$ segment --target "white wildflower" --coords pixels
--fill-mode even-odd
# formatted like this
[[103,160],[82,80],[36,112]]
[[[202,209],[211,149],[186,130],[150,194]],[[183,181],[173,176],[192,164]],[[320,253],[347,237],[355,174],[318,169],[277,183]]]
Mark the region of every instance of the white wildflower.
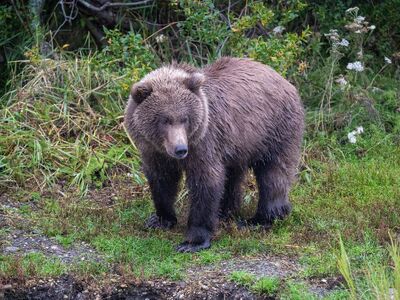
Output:
[[349,24],[344,25],[346,26],[344,27],[348,30],[352,32],[361,33],[361,29],[363,29],[363,25],[359,24],[355,22],[353,22]]
[[356,130],[354,130],[349,133],[348,133],[347,137],[350,143],[355,144],[357,140],[357,138],[356,136],[361,134],[364,133],[364,130],[362,126],[358,126],[357,128],[356,126]]
[[365,69],[364,68],[363,64],[359,61],[356,61],[352,63],[348,63],[347,68],[347,69],[356,71],[357,72],[361,72]]
[[285,30],[285,27],[281,26],[275,26],[277,27],[273,28],[273,30],[272,30],[275,35],[280,34]]
[[366,17],[361,16],[357,16],[354,20],[355,23],[360,24],[364,22],[365,18]]
[[133,176],[133,174],[129,173],[127,173],[127,177],[132,178]]
[[339,84],[339,85],[343,87],[347,85],[348,83],[346,79],[345,79],[343,75],[340,75],[339,78],[338,78],[334,81]]
[[349,41],[345,39],[342,39],[341,41],[337,43],[337,45],[345,47],[348,47],[349,45]]
[[391,64],[392,62],[390,58],[389,60],[389,58],[385,56],[384,59],[386,64]]
[[338,42],[339,40],[339,35],[337,30],[336,29],[332,29],[328,32],[330,33],[324,34],[327,38],[328,38],[334,42]]
[[166,41],[167,37],[163,34],[159,34],[161,35],[156,36],[156,42],[160,44]]
[[383,90],[377,87],[372,87],[372,92],[375,93],[382,93],[383,91]]
[[345,12],[349,14],[352,13],[356,13],[360,10],[359,9],[358,7],[353,7],[348,9],[345,11]]
[[372,26],[367,27],[370,31],[371,29],[371,31],[376,29],[376,26],[374,25],[370,25]]
[[357,140],[356,137],[356,133],[357,132],[353,131],[347,134],[349,135],[347,136],[350,143],[355,144]]

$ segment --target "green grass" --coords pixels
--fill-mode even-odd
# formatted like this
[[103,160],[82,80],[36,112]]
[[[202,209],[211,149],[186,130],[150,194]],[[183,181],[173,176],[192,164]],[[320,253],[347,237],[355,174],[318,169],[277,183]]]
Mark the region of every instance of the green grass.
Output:
[[21,256],[17,255],[0,255],[0,279],[15,279],[21,282],[25,279],[56,277],[70,273],[86,278],[103,275],[109,272],[109,266],[102,262],[84,261],[78,261],[71,263],[65,263],[56,257],[46,255],[40,252],[26,254]]
[[113,236],[99,236],[93,240],[93,244],[97,250],[111,257],[112,262],[128,265],[133,271],[135,275],[142,276],[146,278],[151,276],[166,277],[177,280],[182,278],[183,271],[183,267],[191,261],[191,255],[187,254],[176,254],[173,242],[167,239],[152,237],[144,238]]
[[230,280],[238,284],[243,286],[248,287],[252,286],[256,280],[255,276],[247,272],[243,271],[235,271],[230,274]]
[[302,283],[290,281],[285,283],[285,287],[281,295],[280,294],[280,299],[285,300],[304,300],[302,299],[312,300],[317,299],[317,297],[311,293],[310,294],[309,287]]
[[40,253],[30,253],[32,254],[27,254],[21,257],[17,256],[7,255],[0,255],[0,278],[14,277],[21,280],[25,277],[38,277],[59,276],[66,273],[68,270],[68,266],[61,262],[58,258],[52,257],[48,257]]
[[258,294],[262,294],[268,296],[274,296],[277,292],[279,288],[280,282],[279,278],[273,277],[265,277],[257,278],[253,274],[243,271],[235,271],[230,274],[229,279],[239,285],[241,285],[249,289]]
[[[398,241],[394,241],[390,236],[391,242],[387,249],[389,253],[390,261],[385,264],[375,261],[369,261],[366,266],[361,272],[357,268],[354,270],[350,259],[343,243],[340,238],[340,252],[338,260],[338,268],[344,279],[348,290],[350,299],[400,299],[399,288],[398,290],[399,284],[400,272],[399,268],[400,256]],[[356,274],[362,272],[362,275]]]
[[251,288],[251,290],[255,292],[255,293],[269,295],[267,296],[272,296],[276,294],[279,288],[280,282],[279,278],[273,277],[263,277],[256,281],[256,282]]
[[[338,138],[330,137],[330,141],[324,140],[313,141],[308,150],[305,162],[310,175],[306,181],[304,172],[300,174],[300,181],[294,188],[291,195],[294,207],[292,215],[286,220],[277,222],[271,231],[224,229],[219,231],[211,249],[197,254],[179,254],[174,251],[174,247],[183,238],[187,201],[184,197],[177,202],[180,225],[175,230],[164,232],[159,230],[147,231],[142,224],[153,209],[148,192],[138,185],[139,196],[132,196],[130,187],[125,179],[116,179],[115,196],[111,199],[106,191],[103,195],[101,190],[82,198],[73,191],[63,197],[38,197],[37,192],[23,197],[25,201],[19,210],[20,215],[30,219],[49,236],[54,236],[62,245],[67,247],[77,240],[86,241],[116,264],[120,264],[132,271],[135,276],[154,277],[182,278],[188,266],[199,264],[212,264],[236,256],[252,256],[266,253],[298,256],[304,269],[301,274],[304,278],[330,276],[338,273],[337,263],[340,251],[338,232],[342,235],[344,245],[353,268],[359,270],[365,269],[368,263],[387,263],[388,254],[384,246],[384,241],[388,241],[388,230],[400,227],[398,217],[400,209],[397,203],[400,198],[399,154],[390,138],[380,142],[379,151],[374,150],[374,145],[380,138],[373,138],[367,146],[372,149],[364,156],[359,158],[355,153],[358,148],[365,145],[344,145],[340,151],[336,144]],[[254,208],[254,196],[253,200],[246,203],[243,209],[244,214],[250,213]],[[34,210],[30,210],[26,202],[34,203]],[[248,194],[253,196],[253,191],[249,190]],[[323,160],[316,155],[323,155]],[[321,145],[329,145],[324,149]]]

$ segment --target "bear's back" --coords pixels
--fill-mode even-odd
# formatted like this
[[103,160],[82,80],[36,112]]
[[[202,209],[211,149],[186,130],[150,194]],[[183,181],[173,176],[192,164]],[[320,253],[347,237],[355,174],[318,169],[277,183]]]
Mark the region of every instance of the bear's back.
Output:
[[296,144],[301,138],[304,119],[302,104],[295,87],[275,71],[269,67],[249,59],[245,59],[225,57],[218,60],[214,63],[205,67],[202,71],[206,77],[203,89],[208,100],[210,125],[209,129],[212,137],[218,137],[217,144],[223,145],[232,160],[237,160],[241,158],[245,160],[259,152],[265,152],[266,147],[270,149],[278,147],[283,140],[291,140]]

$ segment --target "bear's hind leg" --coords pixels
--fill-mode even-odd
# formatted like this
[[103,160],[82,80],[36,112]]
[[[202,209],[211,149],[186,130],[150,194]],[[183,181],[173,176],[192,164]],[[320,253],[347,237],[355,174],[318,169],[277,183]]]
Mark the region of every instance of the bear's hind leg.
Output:
[[248,225],[257,225],[270,226],[275,219],[282,219],[290,213],[291,209],[291,205],[288,198],[289,191],[291,183],[291,170],[288,170],[276,163],[269,161],[271,162],[262,162],[254,166],[254,170],[258,186],[259,194],[259,198],[257,210],[255,216],[248,221]]
[[156,212],[149,217],[145,224],[146,228],[156,228],[169,229],[176,225],[177,220],[174,208],[174,204],[178,189],[181,176],[181,172],[176,163],[172,162],[158,161],[153,158],[151,164],[144,164],[144,172],[148,180]]
[[231,218],[236,216],[240,209],[243,193],[243,189],[242,187],[245,176],[246,171],[242,168],[236,167],[238,168],[229,168],[227,171],[227,178],[225,184],[224,196],[221,201],[219,213],[219,217],[221,221],[225,221]]

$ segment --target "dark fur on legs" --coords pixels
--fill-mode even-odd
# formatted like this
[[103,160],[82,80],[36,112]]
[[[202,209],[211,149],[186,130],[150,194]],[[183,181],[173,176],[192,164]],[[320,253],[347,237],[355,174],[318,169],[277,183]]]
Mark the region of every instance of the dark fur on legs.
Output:
[[243,182],[245,178],[245,170],[242,168],[229,168],[227,172],[227,178],[225,184],[224,196],[221,201],[219,213],[219,217],[222,222],[226,221],[237,216],[238,212],[239,212],[243,196]]
[[278,163],[271,161],[261,161],[254,166],[254,172],[256,177],[259,193],[259,198],[257,210],[255,216],[247,221],[247,225],[260,225],[268,227],[277,219],[283,219],[291,212],[291,205],[289,201],[288,196],[290,185],[290,173],[287,168],[282,168]]
[[144,160],[143,168],[149,183],[156,212],[156,214],[151,215],[144,225],[148,228],[154,228],[169,229],[175,226],[177,222],[177,220],[174,208],[174,204],[176,197],[181,176],[181,173],[176,162],[171,160],[169,163],[155,159],[149,161]]
[[216,227],[218,219],[218,209],[220,200],[223,194],[225,173],[223,166],[217,163],[200,166],[197,170],[193,168],[187,175],[187,184],[191,203],[188,220],[188,228],[185,241],[177,246],[177,251],[182,252],[195,252],[210,247],[212,234]]

